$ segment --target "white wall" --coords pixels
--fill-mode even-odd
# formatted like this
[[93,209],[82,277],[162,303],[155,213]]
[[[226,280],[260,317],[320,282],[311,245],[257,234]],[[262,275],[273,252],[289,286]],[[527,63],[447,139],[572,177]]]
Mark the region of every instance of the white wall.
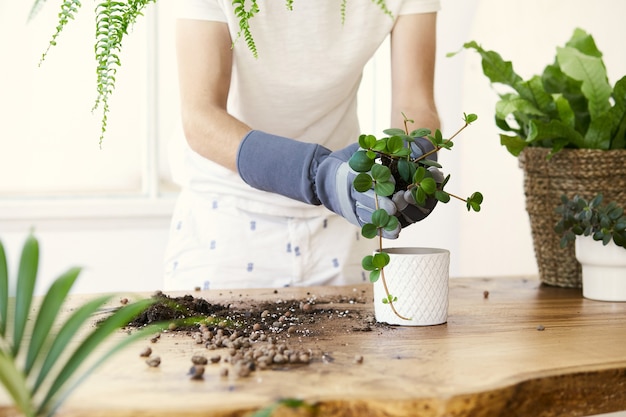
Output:
[[[493,121],[494,108],[497,97],[482,74],[478,54],[466,52],[462,96],[463,108],[479,114],[480,120],[472,130],[472,146],[463,146],[461,173],[466,189],[470,184],[481,189],[486,197],[483,211],[479,216],[462,216],[459,240],[458,267],[461,275],[468,276],[482,275],[493,276],[518,273],[537,273],[523,191],[523,175],[516,158],[510,155],[499,143],[498,131]],[[499,52],[505,59],[513,62],[515,70],[524,77],[541,73],[546,65],[553,62],[556,49],[568,40],[576,27],[584,29],[593,35],[597,45],[603,53],[612,85],[626,73],[626,55],[623,42],[626,37],[624,18],[626,14],[626,2],[622,0],[603,0],[592,2],[581,0],[480,0],[469,37],[485,48]]]
[[[577,25],[592,32],[605,57],[612,83],[620,75],[626,73],[626,55],[623,49],[626,29],[622,21],[626,13],[626,2],[622,0],[600,0],[592,3],[580,0],[442,0],[443,8],[440,14],[436,93],[445,133],[449,133],[460,125],[462,112],[478,113],[479,119],[457,142],[455,152],[442,155],[441,159],[452,176],[449,190],[468,195],[477,189],[483,192],[485,200],[481,213],[468,213],[463,205],[454,201],[441,206],[426,220],[405,230],[395,245],[433,246],[449,248],[452,253],[451,275],[456,276],[486,276],[534,274],[536,270],[522,188],[522,174],[515,159],[500,146],[492,115],[496,98],[480,71],[478,57],[468,52],[446,59],[446,53],[458,50],[464,42],[473,39],[513,60],[519,73],[526,75],[537,73],[552,59],[555,47],[564,43]],[[33,226],[42,243],[42,277],[48,281],[69,267],[77,264],[85,267],[77,291],[151,290],[159,288],[161,280],[161,261],[167,238],[167,229],[173,201],[158,195],[146,198],[144,190],[139,198],[130,196],[112,199],[49,199],[44,202],[9,198],[0,194],[0,237],[8,249],[11,266],[15,269],[20,248],[28,231]],[[389,104],[385,68],[381,61],[369,67],[365,76],[360,109],[364,131],[377,132],[387,127]],[[172,113],[176,112],[173,83],[171,29],[163,22],[159,35],[168,44],[160,59],[166,95],[159,108],[161,125],[158,133],[166,136]],[[30,153],[43,161],[52,156],[62,159],[71,170],[73,160],[80,160],[81,154],[71,153],[72,147],[63,147],[63,152],[50,152],[56,148],[40,142],[40,146],[20,147],[27,163]],[[14,123],[11,112],[15,105],[0,95],[0,117],[4,126],[10,121],[17,126],[9,135],[0,130],[0,153],[6,155],[21,128]],[[0,79],[19,79],[20,74],[2,65]],[[9,7],[20,2],[0,2],[1,19]],[[117,147],[110,136],[103,152],[112,152]],[[90,176],[89,169],[82,166],[75,175]],[[126,110],[114,106],[112,119]],[[83,85],[91,90],[94,80],[86,79]],[[21,160],[4,159],[20,167]],[[120,89],[116,91],[119,104],[124,90]],[[96,138],[84,138],[95,147]],[[67,62],[60,61],[59,68],[67,68]],[[15,175],[16,170],[9,170],[7,175]],[[8,55],[2,43],[3,57]]]

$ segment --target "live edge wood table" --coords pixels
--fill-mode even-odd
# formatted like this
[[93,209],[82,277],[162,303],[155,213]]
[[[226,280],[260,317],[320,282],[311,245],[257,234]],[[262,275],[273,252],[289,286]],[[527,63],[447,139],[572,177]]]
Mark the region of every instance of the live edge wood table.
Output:
[[[136,344],[117,354],[78,388],[59,411],[61,417],[96,416],[116,417],[201,416],[246,416],[283,398],[298,398],[317,405],[318,416],[526,416],[582,416],[626,410],[626,303],[599,302],[582,298],[581,290],[542,286],[534,276],[485,279],[451,279],[448,324],[429,327],[373,326],[370,332],[341,327],[341,312],[358,311],[362,316],[373,315],[371,302],[356,303],[348,301],[356,292],[371,300],[371,286],[288,288],[277,290],[205,291],[191,294],[215,302],[240,303],[244,300],[293,300],[314,297],[320,302],[314,307],[336,310],[337,331],[332,335],[322,333],[292,340],[312,347],[323,354],[308,365],[255,372],[245,378],[219,376],[220,365],[208,365],[203,380],[192,380],[187,373],[192,355],[207,350],[183,335],[165,334],[151,348],[163,359],[159,368],[148,367],[139,353],[148,342]],[[276,415],[308,415],[305,409],[283,408]],[[345,295],[344,302],[324,303],[324,300],[337,300],[337,294]],[[364,357],[361,363],[355,363],[355,354]]]

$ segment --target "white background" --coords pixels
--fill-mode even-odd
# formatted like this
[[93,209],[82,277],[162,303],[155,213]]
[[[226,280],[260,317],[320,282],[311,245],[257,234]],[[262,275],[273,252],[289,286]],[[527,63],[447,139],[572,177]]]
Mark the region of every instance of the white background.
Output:
[[[98,145],[99,113],[89,113],[95,97],[95,67],[91,57],[93,46],[93,13],[85,8],[69,26],[41,68],[36,65],[54,28],[57,3],[50,0],[36,20],[25,24],[30,2],[0,1],[0,238],[8,250],[10,267],[16,268],[20,247],[28,231],[33,227],[41,243],[41,275],[48,282],[71,265],[86,267],[76,290],[82,292],[160,289],[162,258],[175,191],[169,179],[164,146],[177,114],[176,78],[172,43],[171,0],[159,0],[158,19],[142,21],[128,37],[117,87],[112,99],[109,129],[101,149]],[[578,0],[442,0],[443,8],[440,12],[436,94],[446,136],[460,126],[462,112],[478,114],[479,120],[458,139],[455,152],[440,157],[451,176],[449,190],[466,196],[479,189],[486,197],[481,213],[468,213],[461,203],[440,204],[436,211],[422,223],[405,230],[399,240],[389,245],[433,246],[449,248],[452,254],[451,275],[457,277],[537,274],[522,187],[522,173],[515,158],[499,145],[498,132],[492,120],[496,95],[481,72],[478,55],[469,51],[448,59],[447,53],[459,50],[462,44],[472,39],[514,61],[515,69],[524,77],[538,73],[553,59],[556,46],[563,45],[577,26],[591,31],[604,55],[612,84],[626,71],[626,55],[624,51],[626,4],[623,0],[601,0],[593,2]],[[362,131],[378,133],[387,126],[389,104],[387,55],[385,46],[366,70],[360,97]],[[153,6],[147,16],[158,15]]]

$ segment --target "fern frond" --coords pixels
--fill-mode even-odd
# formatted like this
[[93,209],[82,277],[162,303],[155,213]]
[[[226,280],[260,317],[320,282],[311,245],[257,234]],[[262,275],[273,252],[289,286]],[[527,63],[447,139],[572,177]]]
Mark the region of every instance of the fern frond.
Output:
[[[239,21],[239,30],[235,39],[233,42],[233,46],[240,37],[243,37],[249,49],[255,58],[258,58],[258,52],[251,31],[250,32],[249,20],[255,16],[260,11],[256,0],[251,0],[251,6],[249,10],[246,10],[245,5],[245,0],[231,0],[234,7],[234,12]],[[288,3],[293,0],[286,0]]]
[[[51,47],[56,46],[56,40],[66,26],[70,19],[73,19],[82,4],[79,0],[64,0],[61,5],[61,9],[58,15],[59,19],[56,28],[56,30],[51,39],[38,64],[41,65],[45,59]],[[34,3],[29,19],[36,14],[43,4],[44,0],[39,0]]]
[[374,4],[375,4],[380,7],[381,10],[387,15],[393,18],[393,14],[392,13],[388,8],[385,0],[372,0]]
[[93,112],[102,104],[101,134],[99,140],[101,146],[107,127],[109,109],[109,99],[115,88],[117,69],[122,65],[118,54],[122,51],[122,41],[143,11],[148,4],[156,2],[158,0],[135,0],[119,1],[105,0],[96,5],[96,37],[95,52],[97,64],[97,96],[92,109]]
[[346,16],[347,3],[347,0],[342,0],[340,6],[340,10],[341,20],[342,26],[345,22]]

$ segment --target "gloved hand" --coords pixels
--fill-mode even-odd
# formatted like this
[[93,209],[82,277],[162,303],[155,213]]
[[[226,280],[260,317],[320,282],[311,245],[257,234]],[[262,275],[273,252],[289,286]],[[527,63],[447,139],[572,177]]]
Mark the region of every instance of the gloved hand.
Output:
[[[243,139],[238,150],[237,159],[237,169],[242,179],[252,187],[262,190],[277,193],[309,204],[318,205],[322,204],[329,209],[345,218],[351,223],[359,227],[371,221],[372,213],[376,210],[374,190],[363,193],[356,191],[352,184],[355,174],[349,167],[347,162],[358,147],[356,143],[338,151],[333,152],[320,145],[302,142],[270,134],[252,129]],[[379,207],[386,210],[391,215],[396,215],[396,206],[389,198],[379,197]],[[383,236],[390,239],[397,238],[401,229],[399,225],[394,231],[384,231]]]
[[[398,212],[397,216],[400,221],[402,228],[422,220],[428,216],[435,207],[438,201],[433,197],[427,198],[424,205],[418,205],[413,196],[409,190],[402,190],[397,192],[392,196],[392,200],[396,205]],[[416,138],[415,141],[410,143],[411,153],[411,159],[415,159],[435,149],[434,146],[427,138]],[[442,183],[444,179],[443,173],[435,167],[431,167],[427,169],[433,174],[433,177],[438,184]],[[437,162],[437,153],[433,153],[426,158]]]

